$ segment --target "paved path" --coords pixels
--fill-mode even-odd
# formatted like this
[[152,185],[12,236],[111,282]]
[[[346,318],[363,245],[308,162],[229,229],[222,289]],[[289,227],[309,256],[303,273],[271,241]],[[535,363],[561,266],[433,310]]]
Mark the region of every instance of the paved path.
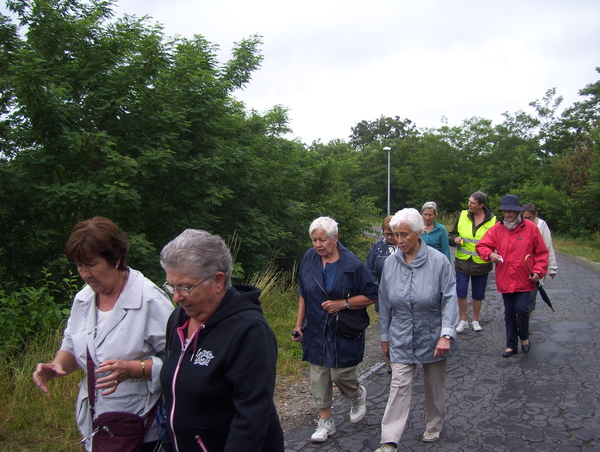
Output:
[[[413,387],[413,395],[409,419],[398,451],[559,451],[563,452],[600,451],[600,268],[568,255],[558,254],[559,273],[554,280],[548,280],[545,286],[556,311],[552,312],[538,296],[537,309],[531,323],[531,352],[527,355],[520,353],[510,358],[501,357],[505,342],[502,299],[496,291],[494,277],[491,273],[481,316],[482,332],[476,333],[471,330],[459,335],[461,355],[448,361],[446,417],[441,439],[436,443],[425,444],[419,439],[425,429],[422,373],[420,367],[418,378]],[[391,376],[381,363],[362,373],[361,378],[368,391],[368,413],[360,424],[351,424],[348,418],[349,402],[340,397],[334,400],[333,412],[338,432],[324,444],[310,444],[310,437],[315,428],[298,429],[286,435],[286,452],[332,451],[373,452],[379,445],[381,420],[386,404]]]

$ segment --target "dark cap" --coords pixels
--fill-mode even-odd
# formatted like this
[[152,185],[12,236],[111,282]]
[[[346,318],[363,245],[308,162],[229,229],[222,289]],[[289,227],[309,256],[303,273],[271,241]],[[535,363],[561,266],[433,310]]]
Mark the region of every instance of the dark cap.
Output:
[[501,206],[497,209],[500,211],[525,211],[520,205],[520,201],[518,196],[514,195],[506,195],[502,197]]

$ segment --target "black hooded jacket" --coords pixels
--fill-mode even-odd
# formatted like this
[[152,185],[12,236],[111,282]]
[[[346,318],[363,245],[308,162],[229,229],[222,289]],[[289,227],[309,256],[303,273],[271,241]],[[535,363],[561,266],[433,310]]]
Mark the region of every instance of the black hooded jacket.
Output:
[[276,372],[277,348],[275,336],[262,314],[259,298],[260,290],[252,286],[237,284],[230,288],[213,315],[197,333],[182,353],[185,333],[182,328],[188,320],[188,316],[180,306],[171,314],[167,326],[167,345],[160,379],[164,391],[168,429],[176,451],[183,452],[202,451],[201,442],[208,452],[284,452],[283,434],[273,400]]

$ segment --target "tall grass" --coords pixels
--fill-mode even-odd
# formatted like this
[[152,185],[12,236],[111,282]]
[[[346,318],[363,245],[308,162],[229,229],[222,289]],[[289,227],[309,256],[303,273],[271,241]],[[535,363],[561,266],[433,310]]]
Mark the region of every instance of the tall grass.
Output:
[[17,351],[13,349],[0,352],[0,450],[7,452],[70,452],[81,451],[80,436],[75,423],[74,411],[78,389],[77,382],[83,378],[83,372],[77,372],[67,377],[51,381],[49,387],[52,395],[47,398],[34,384],[31,377],[37,363],[51,361],[59,346],[63,327],[56,331],[42,332]]
[[307,367],[301,360],[302,352],[300,344],[292,340],[291,332],[296,322],[298,307],[298,298],[296,277],[297,271],[295,267],[290,271],[281,272],[273,267],[269,267],[258,274],[250,280],[250,284],[262,289],[261,299],[264,315],[276,335],[278,346],[277,374],[281,383],[299,378]]

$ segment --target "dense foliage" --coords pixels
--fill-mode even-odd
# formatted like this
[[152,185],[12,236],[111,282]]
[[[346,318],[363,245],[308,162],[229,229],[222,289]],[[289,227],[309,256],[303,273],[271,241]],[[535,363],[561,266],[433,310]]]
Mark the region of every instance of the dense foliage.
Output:
[[[16,299],[30,287],[47,287],[45,274],[57,285],[69,274],[62,250],[73,223],[99,214],[113,219],[131,238],[130,264],[158,282],[163,276],[158,264],[158,250],[185,228],[203,228],[236,243],[237,275],[248,276],[270,264],[291,269],[309,245],[307,227],[314,217],[328,214],[340,222],[340,240],[356,251],[363,232],[387,210],[387,146],[391,147],[392,211],[434,200],[447,213],[463,209],[470,193],[480,189],[490,194],[493,209],[501,196],[511,192],[536,205],[554,231],[579,237],[597,231],[600,214],[600,80],[581,89],[582,100],[558,113],[562,100],[551,88],[540,101],[531,102],[532,112],[505,113],[500,125],[479,117],[467,118],[459,126],[420,130],[410,119],[383,117],[352,126],[349,139],[307,145],[285,137],[290,130],[286,107],[277,105],[265,112],[249,111],[234,95],[249,83],[262,61],[260,36],[251,36],[235,44],[229,62],[217,61],[216,46],[197,34],[192,39],[164,37],[161,27],[132,16],[113,17],[114,0],[8,0],[7,5],[17,21],[0,14],[0,318],[24,303]],[[64,299],[64,306],[48,304],[50,312],[58,312],[70,302]]]

